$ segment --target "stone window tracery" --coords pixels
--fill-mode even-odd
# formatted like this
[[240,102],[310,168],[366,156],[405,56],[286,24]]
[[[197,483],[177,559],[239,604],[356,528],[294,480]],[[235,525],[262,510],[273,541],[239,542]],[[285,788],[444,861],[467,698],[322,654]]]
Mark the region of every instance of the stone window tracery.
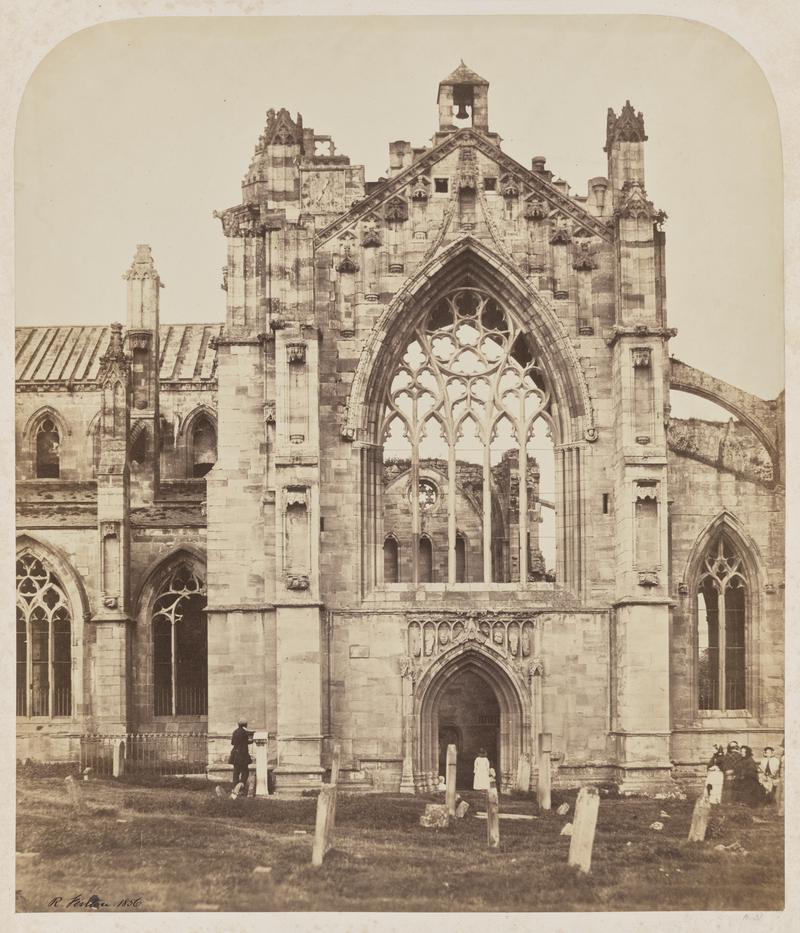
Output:
[[[533,342],[491,295],[474,287],[458,287],[433,304],[413,330],[386,390],[382,429],[384,461],[384,532],[409,545],[404,551],[410,566],[399,574],[411,582],[514,582],[552,579],[555,564],[554,459],[550,425],[551,390]],[[469,571],[466,565],[465,539],[473,542]],[[431,539],[442,544],[430,549]]]
[[206,583],[186,564],[181,564],[170,573],[161,585],[153,607],[152,619],[153,657],[154,716],[207,715],[207,688],[208,674],[207,651],[207,626],[204,611],[206,604]]
[[726,537],[722,534],[713,540],[702,560],[696,591],[697,603],[697,631],[698,707],[702,710],[744,710],[747,706],[746,672],[747,666],[746,640],[748,607],[748,582],[743,560]]
[[67,717],[71,715],[71,613],[69,601],[61,583],[45,562],[29,553],[18,558],[16,566],[17,592],[16,600],[17,646],[16,710],[17,716],[32,716]]

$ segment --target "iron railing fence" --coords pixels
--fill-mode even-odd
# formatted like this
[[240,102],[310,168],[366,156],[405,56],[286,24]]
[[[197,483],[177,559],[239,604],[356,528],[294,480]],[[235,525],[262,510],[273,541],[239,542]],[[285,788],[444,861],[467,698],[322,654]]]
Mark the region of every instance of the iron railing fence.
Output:
[[80,769],[91,768],[96,775],[109,776],[113,775],[113,761],[114,747],[119,741],[124,741],[124,773],[129,774],[140,774],[164,776],[207,774],[207,734],[198,732],[176,733],[146,733],[138,732],[123,734],[83,734],[80,741]]

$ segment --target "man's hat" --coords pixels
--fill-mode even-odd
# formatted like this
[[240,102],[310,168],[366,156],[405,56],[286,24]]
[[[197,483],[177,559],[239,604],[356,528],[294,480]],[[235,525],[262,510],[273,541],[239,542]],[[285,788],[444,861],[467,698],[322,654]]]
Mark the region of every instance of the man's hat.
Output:
[[730,749],[735,748],[739,748],[739,743],[735,740],[728,743],[727,748]]
[[765,746],[764,749],[765,752],[770,751],[774,751],[774,748],[771,746]]
[[238,725],[241,726],[246,726],[247,724],[247,719],[242,717],[241,716],[238,720]]

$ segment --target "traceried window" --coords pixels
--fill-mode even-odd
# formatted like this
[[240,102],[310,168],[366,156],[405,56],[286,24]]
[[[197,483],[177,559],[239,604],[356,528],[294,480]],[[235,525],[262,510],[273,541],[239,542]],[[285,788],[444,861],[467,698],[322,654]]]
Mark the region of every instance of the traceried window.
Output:
[[488,583],[553,581],[555,562],[555,469],[550,417],[551,392],[533,341],[492,296],[475,287],[459,287],[432,305],[412,333],[388,387],[383,412],[383,532],[402,544],[398,579],[410,582]]
[[152,622],[153,650],[154,716],[188,715],[193,716],[207,716],[207,690],[208,678],[207,655],[207,628],[204,610],[206,605],[206,585],[187,564],[180,564],[162,584],[154,605]]
[[36,429],[35,439],[36,451],[36,478],[58,479],[60,475],[60,437],[58,429],[55,423],[51,418],[45,417],[39,423]]
[[720,535],[712,542],[701,564],[697,593],[698,659],[698,705],[701,710],[742,710],[746,708],[746,634],[748,603],[748,585],[743,563],[726,537]]
[[44,562],[30,554],[24,554],[16,561],[17,591],[16,603],[17,647],[16,716],[55,717],[69,717],[72,711],[71,694],[71,614],[69,602],[61,583]]

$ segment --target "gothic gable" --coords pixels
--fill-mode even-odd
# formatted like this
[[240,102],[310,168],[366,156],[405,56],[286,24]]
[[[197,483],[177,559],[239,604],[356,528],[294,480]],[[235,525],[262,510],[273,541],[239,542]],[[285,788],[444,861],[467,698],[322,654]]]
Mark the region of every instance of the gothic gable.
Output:
[[539,211],[544,215],[560,215],[588,236],[598,236],[607,241],[612,241],[613,233],[609,225],[593,216],[576,201],[563,193],[541,175],[527,169],[503,152],[482,134],[470,129],[461,129],[433,148],[411,166],[380,186],[319,232],[315,239],[315,247],[320,248],[333,238],[340,236],[371,213],[380,214],[388,220],[402,220],[402,203],[427,200],[436,166],[444,162],[457,150],[462,150],[455,186],[456,191],[477,186],[476,155],[480,154],[495,164],[495,177],[500,180],[500,192],[507,198],[521,198],[526,211]]

